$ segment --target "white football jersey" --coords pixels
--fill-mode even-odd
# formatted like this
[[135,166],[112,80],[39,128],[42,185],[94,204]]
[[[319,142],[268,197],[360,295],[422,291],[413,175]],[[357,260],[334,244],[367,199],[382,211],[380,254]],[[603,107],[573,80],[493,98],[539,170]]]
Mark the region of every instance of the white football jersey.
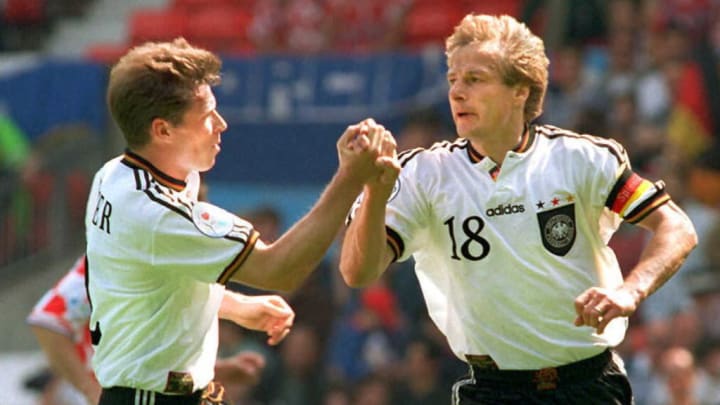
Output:
[[185,180],[175,179],[161,172],[139,156],[129,151],[105,164],[95,176],[87,205],[86,222],[89,296],[92,307],[90,326],[96,348],[93,365],[98,380],[103,387],[122,386],[168,393],[186,394],[205,387],[212,379],[218,344],[218,312],[224,293],[224,285],[241,265],[252,249],[258,234],[248,222],[211,204],[197,201],[199,174],[193,173]]
[[621,285],[623,279],[616,257],[607,243],[623,219],[635,223],[669,199],[661,183],[654,184],[632,173],[624,148],[612,140],[574,133],[550,126],[531,126],[519,147],[508,153],[500,169],[489,157],[481,156],[466,139],[437,143],[430,148],[406,151],[399,156],[403,168],[388,202],[386,221],[389,243],[399,262],[414,256],[416,271],[431,318],[446,336],[453,351],[462,360],[467,355],[490,355],[502,369],[535,369],[568,363],[589,357],[622,341],[627,325],[627,318],[614,319],[601,336],[592,327],[574,327],[576,297],[590,286],[613,287]]

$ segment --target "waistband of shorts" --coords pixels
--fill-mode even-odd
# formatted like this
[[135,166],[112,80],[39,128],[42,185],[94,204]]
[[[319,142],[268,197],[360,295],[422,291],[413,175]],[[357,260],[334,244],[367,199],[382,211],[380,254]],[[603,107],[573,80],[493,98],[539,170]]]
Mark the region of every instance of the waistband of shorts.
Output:
[[166,394],[159,392],[119,386],[115,386],[108,388],[102,388],[101,399],[114,403],[132,405],[200,405],[204,390],[199,390],[189,394]]
[[533,370],[501,370],[490,356],[476,356],[470,355],[466,356],[468,364],[472,368],[473,376],[476,380],[482,380],[502,384],[528,386],[534,386],[537,390],[553,389],[557,388],[558,384],[568,384],[593,378],[599,377],[612,361],[612,351],[608,349],[599,354],[582,360],[564,365]]

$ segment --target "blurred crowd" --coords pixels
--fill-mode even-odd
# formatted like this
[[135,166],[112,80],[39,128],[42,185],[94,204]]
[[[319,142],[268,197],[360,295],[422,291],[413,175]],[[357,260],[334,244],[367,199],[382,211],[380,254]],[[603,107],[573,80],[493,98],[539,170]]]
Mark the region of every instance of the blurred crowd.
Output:
[[[541,121],[585,133],[618,139],[628,150],[634,169],[648,179],[663,179],[673,199],[687,211],[697,228],[700,243],[676,276],[645,302],[631,320],[627,337],[619,350],[627,367],[638,405],[687,404],[720,404],[720,250],[720,141],[720,0],[590,0],[578,1],[528,0],[507,3],[545,40],[551,63],[550,84]],[[248,349],[263,353],[268,361],[257,386],[229,389],[237,404],[298,405],[447,404],[452,381],[468,370],[450,352],[444,339],[429,320],[411,263],[396,264],[375,286],[353,291],[340,281],[333,252],[300,290],[286,297],[297,313],[294,330],[279,348],[266,347],[263,337],[223,322],[221,332],[221,356]],[[252,23],[247,30],[255,49],[270,52],[316,53],[329,50],[375,52],[402,48],[411,9],[425,7],[422,0],[349,1],[345,0],[271,0],[254,2]],[[402,150],[454,138],[453,128],[441,112],[426,109],[408,116],[404,127],[395,135]],[[647,236],[641,229],[623,225],[611,242],[625,272],[636,263]],[[274,206],[263,206],[252,212],[239,213],[255,224],[266,241],[282,231],[285,221]],[[25,173],[17,156],[29,154],[20,140],[12,150],[3,144],[0,159],[4,175]],[[489,1],[455,0],[459,8],[444,5],[454,24],[461,17],[452,13],[489,10]],[[0,141],[13,133],[0,125]],[[3,216],[14,202],[3,200]],[[240,291],[253,292],[242,286],[232,285]],[[445,15],[435,9],[435,19]]]

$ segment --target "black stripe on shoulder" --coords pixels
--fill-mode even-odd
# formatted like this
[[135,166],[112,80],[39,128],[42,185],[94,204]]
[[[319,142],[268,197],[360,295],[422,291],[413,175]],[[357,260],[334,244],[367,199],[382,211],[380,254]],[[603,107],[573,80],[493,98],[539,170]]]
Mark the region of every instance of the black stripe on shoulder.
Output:
[[180,198],[170,189],[152,180],[152,187],[158,195],[164,196],[170,203],[184,206],[187,210],[192,211],[193,207],[191,203]]
[[153,182],[153,178],[150,173],[144,170],[142,171],[144,180],[144,185],[143,189],[149,188]]
[[151,184],[151,177],[149,173],[141,168],[130,164],[124,160],[121,162],[126,165],[133,170],[133,175],[135,182],[135,186],[136,190],[145,190],[149,188]]
[[153,201],[179,214],[185,218],[192,222],[192,218],[191,209],[189,212],[187,206],[180,207],[160,197],[163,195],[158,195],[151,189],[147,189],[149,190],[145,190],[145,194]]
[[224,238],[231,240],[239,242],[247,242],[251,237],[254,231],[256,232],[252,226],[246,225],[240,225],[236,222],[233,226],[231,232]]
[[398,155],[398,159],[401,166],[401,167],[405,167],[406,164],[414,157],[427,149],[423,148],[413,148],[415,149],[411,149],[404,151]]
[[135,180],[135,184],[136,190],[140,190],[142,189],[142,185],[140,177],[141,173],[140,172],[137,168],[133,168],[133,175]]
[[416,156],[425,151],[432,151],[440,149],[446,149],[451,152],[455,149],[460,148],[466,148],[468,143],[466,139],[459,139],[452,142],[448,141],[443,141],[437,142],[432,145],[428,148],[420,147],[403,151],[398,155],[398,159],[400,163],[401,167],[403,167],[411,160]]
[[550,125],[538,125],[536,128],[536,132],[550,139],[554,139],[560,137],[567,137],[577,139],[585,140],[599,147],[607,149],[615,157],[619,164],[623,164],[627,163],[625,150],[623,146],[613,139],[600,137],[588,134],[579,134],[575,132]]

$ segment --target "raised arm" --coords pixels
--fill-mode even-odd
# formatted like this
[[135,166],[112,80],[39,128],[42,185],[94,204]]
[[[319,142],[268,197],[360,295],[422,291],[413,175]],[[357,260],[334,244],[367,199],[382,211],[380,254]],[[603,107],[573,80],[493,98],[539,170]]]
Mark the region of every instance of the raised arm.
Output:
[[611,319],[622,316],[630,316],[637,308],[641,302],[659,288],[676,273],[687,256],[697,244],[697,236],[691,222],[687,216],[674,202],[670,201],[654,211],[637,224],[652,232],[652,236],[642,253],[639,262],[626,277],[622,286],[614,290],[610,290],[594,287],[587,290],[576,299],[575,305],[578,316],[575,322],[577,326],[586,325],[598,328],[598,333],[602,333]]
[[344,280],[349,287],[362,287],[367,285],[379,278],[393,260],[394,254],[387,243],[385,225],[385,203],[387,199],[373,192],[367,187],[362,202],[354,218],[347,228],[343,241],[340,259],[340,270]]
[[339,167],[333,178],[309,213],[294,225],[276,241],[268,245],[259,241],[243,265],[234,276],[234,280],[261,288],[286,291],[294,290],[302,283],[310,272],[316,268],[338,233],[353,202],[365,183],[382,172],[381,158],[383,154],[394,153],[395,143],[391,134],[372,120],[367,120],[355,125],[349,126],[337,143],[339,159]]
[[387,152],[385,157],[379,162],[382,168],[382,173],[367,184],[364,189],[362,200],[354,218],[347,228],[343,242],[340,260],[340,270],[344,280],[350,287],[362,287],[377,279],[387,268],[394,258],[394,254],[387,243],[385,223],[386,203],[392,191],[400,171],[400,166],[394,154]]

